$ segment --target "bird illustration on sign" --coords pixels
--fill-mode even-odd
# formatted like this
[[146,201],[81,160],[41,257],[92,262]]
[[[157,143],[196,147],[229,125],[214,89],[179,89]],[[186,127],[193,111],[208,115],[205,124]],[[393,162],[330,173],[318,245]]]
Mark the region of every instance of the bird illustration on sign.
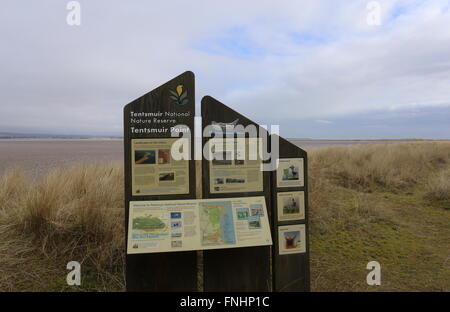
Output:
[[228,123],[222,122],[220,122],[212,121],[212,126],[220,127],[222,130],[222,131],[226,132],[228,130],[233,130],[234,128],[237,124],[239,120],[240,119],[237,119],[233,121]]

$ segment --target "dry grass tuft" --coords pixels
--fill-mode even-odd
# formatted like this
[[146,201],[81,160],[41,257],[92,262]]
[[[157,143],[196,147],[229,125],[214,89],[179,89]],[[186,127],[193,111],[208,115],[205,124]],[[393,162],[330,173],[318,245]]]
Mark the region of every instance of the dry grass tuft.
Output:
[[329,179],[342,186],[358,190],[373,191],[378,187],[386,188],[393,191],[405,189],[423,181],[431,172],[444,168],[450,164],[450,144],[435,142],[411,143],[376,145],[362,145],[342,147],[331,147],[314,151],[310,156],[311,162],[310,166],[316,170],[313,174]]
[[433,199],[449,200],[450,186],[449,170],[450,162],[450,144],[437,142],[415,143],[359,145],[340,147],[330,147],[310,151],[309,156],[310,212],[313,226],[321,233],[328,231],[332,223],[333,227],[349,228],[368,224],[377,220],[388,220],[391,216],[391,210],[383,206],[382,202],[372,203],[370,194],[380,192],[388,192],[395,193],[408,191],[411,195],[417,186],[426,189],[426,197]]
[[[118,164],[84,164],[73,167],[51,170],[41,181],[34,183],[26,178],[21,171],[12,171],[0,180],[0,202],[1,220],[0,237],[19,237],[21,244],[17,245],[16,251],[21,249],[29,251],[30,246],[34,246],[33,250],[48,260],[60,262],[63,270],[65,263],[75,260],[95,270],[94,279],[97,290],[108,289],[120,289],[124,286],[122,276],[124,262],[123,191],[123,177],[122,166]],[[8,249],[11,241],[6,239],[0,247]],[[0,281],[0,287],[9,280],[4,277]],[[28,247],[24,248],[18,246],[24,244]]]
[[431,176],[426,186],[426,197],[430,199],[446,201],[450,201],[450,170],[446,170],[437,173]]

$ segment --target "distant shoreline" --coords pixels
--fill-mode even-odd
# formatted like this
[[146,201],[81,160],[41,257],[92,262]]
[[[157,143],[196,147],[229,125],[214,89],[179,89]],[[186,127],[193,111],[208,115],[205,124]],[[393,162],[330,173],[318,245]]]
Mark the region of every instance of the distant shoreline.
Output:
[[417,139],[413,138],[395,139],[385,139],[381,138],[377,139],[319,139],[299,138],[287,138],[287,140],[308,141],[325,141],[330,142],[334,141],[343,142],[348,141],[355,142],[362,141],[367,142],[374,141],[372,142],[387,141],[411,142],[418,141],[416,142],[431,141],[450,141],[450,137],[449,139]]
[[45,138],[47,137],[10,137],[6,138],[4,137],[0,137],[0,141],[123,141],[123,138],[115,138],[101,137],[95,138],[97,137],[90,138],[68,137],[59,137],[55,138],[51,137]]
[[[25,141],[122,141],[124,137],[8,137],[4,137],[0,136],[0,140]],[[382,141],[397,142],[412,142],[435,141],[450,141],[450,139],[419,139],[413,138],[391,139],[386,139],[382,138],[376,139],[328,139],[324,138],[320,139],[302,138],[286,138],[287,140],[292,141],[304,141],[327,142],[378,142]]]

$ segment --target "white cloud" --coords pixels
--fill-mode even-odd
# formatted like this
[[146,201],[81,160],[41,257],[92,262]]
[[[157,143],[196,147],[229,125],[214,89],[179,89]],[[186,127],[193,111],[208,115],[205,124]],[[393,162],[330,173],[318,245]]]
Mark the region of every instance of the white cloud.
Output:
[[327,120],[317,119],[319,120],[316,120],[314,121],[320,124],[331,124],[334,122]]
[[52,131],[81,132],[117,131],[121,127],[123,105],[185,70],[196,72],[198,100],[203,95],[209,94],[257,120],[270,119],[275,122],[290,118],[324,120],[383,109],[400,109],[417,106],[449,105],[450,97],[450,18],[449,1],[382,1],[382,26],[373,27],[366,24],[367,10],[365,1],[347,1],[339,7],[328,1],[229,1],[221,3],[209,1],[94,1],[82,1],[82,24],[79,28],[65,25],[66,6],[50,0],[33,3],[8,0],[0,13],[1,34],[5,41],[1,51],[0,124],[9,129],[23,125]]

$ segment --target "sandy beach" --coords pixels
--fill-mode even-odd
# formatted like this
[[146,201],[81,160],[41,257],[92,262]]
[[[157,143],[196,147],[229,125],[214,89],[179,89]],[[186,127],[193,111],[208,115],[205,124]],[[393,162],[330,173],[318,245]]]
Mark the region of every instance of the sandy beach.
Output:
[[[17,167],[23,168],[26,172],[32,176],[39,176],[48,169],[83,162],[123,162],[123,140],[119,139],[4,139],[0,141],[0,175],[4,174],[7,170]],[[405,140],[321,140],[299,139],[288,139],[293,143],[306,150],[331,146],[339,146],[361,144],[383,144],[390,143],[413,142]]]
[[32,176],[38,176],[49,169],[57,167],[66,166],[74,163],[98,161],[101,162],[114,162],[123,160],[123,141],[118,139],[116,140],[106,140],[70,139],[66,140],[60,139],[9,139],[7,140],[0,140],[0,175],[4,174],[7,170],[17,167],[23,168],[26,172]]

